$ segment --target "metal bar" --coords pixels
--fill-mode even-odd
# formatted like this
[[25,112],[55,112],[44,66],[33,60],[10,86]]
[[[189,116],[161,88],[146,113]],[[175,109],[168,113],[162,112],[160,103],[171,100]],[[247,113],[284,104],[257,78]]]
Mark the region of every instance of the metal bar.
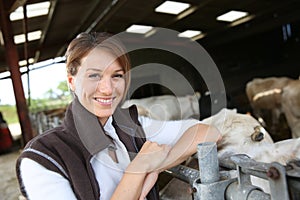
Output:
[[27,11],[27,7],[25,3],[23,6],[23,17],[24,15],[23,24],[23,31],[25,36],[24,51],[24,60],[26,60],[27,76],[27,80],[28,98],[28,102],[27,100],[29,107],[31,104],[31,98],[30,81],[30,73],[29,66],[28,49],[28,22]]
[[262,191],[257,189],[247,190],[246,185],[241,185],[237,182],[232,182],[234,183],[229,184],[224,194],[226,200],[271,200],[271,196],[270,195],[265,193]]
[[[290,199],[289,196],[286,177],[286,172],[285,168],[281,164],[274,162],[275,163],[271,163],[271,165],[268,171],[269,181],[270,186],[271,194],[272,199],[277,200],[282,200],[280,199],[288,200]],[[280,187],[280,191],[279,189]]]
[[186,166],[180,165],[179,165],[164,171],[167,173],[171,175],[173,175],[172,176],[192,185],[195,180],[199,178],[199,171],[195,169]]
[[[227,171],[219,171],[218,161],[216,162],[217,158],[216,143],[206,143],[198,144],[198,159],[200,171],[181,165],[174,167],[167,171],[168,173],[181,180],[192,185],[193,189],[192,191],[194,200],[275,200],[294,200],[299,199],[299,187],[300,177],[299,169],[300,162],[290,163],[287,167],[275,162],[269,163],[257,162],[244,154],[236,154],[226,157],[220,158],[220,166],[233,170]],[[270,185],[270,193],[266,193],[260,188],[252,184],[250,177],[251,176],[262,178],[268,181]]]

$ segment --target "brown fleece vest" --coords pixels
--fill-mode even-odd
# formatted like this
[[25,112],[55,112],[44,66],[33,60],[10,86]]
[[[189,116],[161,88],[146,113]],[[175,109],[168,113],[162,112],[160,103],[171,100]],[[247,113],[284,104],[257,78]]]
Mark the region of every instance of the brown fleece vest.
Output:
[[[50,130],[36,137],[28,143],[17,161],[16,167],[19,184],[23,195],[27,198],[26,189],[23,185],[19,167],[22,158],[29,158],[37,162],[52,171],[59,173],[68,180],[78,200],[99,200],[100,196],[100,189],[90,162],[93,155],[109,146],[112,142],[110,137],[105,134],[103,128],[96,117],[83,108],[76,97],[67,110],[64,122],[61,126]],[[123,109],[117,108],[113,116],[113,124],[120,139],[126,147],[129,153],[131,160],[135,155],[140,149],[146,140],[144,132],[138,121],[137,107],[133,106],[128,109]],[[147,197],[148,200],[159,200],[158,191],[155,185]],[[92,139],[83,139],[85,134],[90,134]]]

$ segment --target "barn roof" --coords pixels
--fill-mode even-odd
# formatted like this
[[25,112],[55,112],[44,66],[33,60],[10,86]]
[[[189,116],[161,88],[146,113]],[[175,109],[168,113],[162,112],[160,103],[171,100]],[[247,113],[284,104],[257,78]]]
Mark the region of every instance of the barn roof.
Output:
[[[210,46],[225,44],[238,39],[252,36],[280,27],[285,24],[298,22],[300,18],[299,12],[300,8],[300,1],[296,0],[228,0],[181,0],[180,2],[188,3],[190,7],[178,15],[155,12],[155,9],[165,1],[161,0],[149,0],[145,1],[137,0],[87,0],[50,0],[48,13],[37,17],[28,18],[27,20],[21,19],[9,22],[12,27],[11,36],[38,31],[40,39],[33,40],[26,43],[17,44],[19,61],[30,59],[34,62],[42,61],[64,55],[67,43],[80,32],[103,31],[107,31],[113,33],[119,33],[124,31],[133,24],[148,25],[155,27],[162,27],[182,32],[186,30],[198,30],[203,32],[204,37],[195,38],[197,41]],[[218,16],[231,10],[244,11],[250,15],[237,22],[233,23],[215,20]],[[19,6],[45,2],[45,0],[12,0],[8,1],[4,1],[4,9],[10,13],[16,10]],[[5,48],[1,39],[0,52],[0,72],[8,71],[9,67],[5,59]],[[143,37],[139,34],[128,33],[128,37],[133,37],[137,40]]]

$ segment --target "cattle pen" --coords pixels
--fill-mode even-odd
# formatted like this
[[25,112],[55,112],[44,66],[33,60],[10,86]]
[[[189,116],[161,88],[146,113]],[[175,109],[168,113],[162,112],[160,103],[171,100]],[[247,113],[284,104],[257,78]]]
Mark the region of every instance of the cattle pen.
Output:
[[[188,199],[201,200],[238,200],[242,199],[249,200],[298,200],[300,196],[300,161],[291,162],[284,166],[278,163],[269,163],[257,162],[250,158],[244,154],[237,154],[217,159],[217,152],[215,148],[215,143],[204,143],[198,145],[197,159],[202,168],[198,169],[193,168],[183,165],[179,165],[165,172],[175,178],[188,184],[192,189],[192,193]],[[0,199],[8,200],[18,198],[21,194],[17,188],[17,182],[15,177],[13,168],[10,167],[15,161],[20,152],[15,151],[8,154],[5,154],[0,157],[1,163],[0,165],[2,174],[2,179],[4,184],[0,190],[1,194]],[[261,188],[251,183],[250,176],[256,176],[268,181],[270,188],[270,193],[263,192]],[[162,196],[162,200],[167,199]]]
[[[174,167],[167,172],[173,176],[189,184],[192,189],[192,199],[197,200],[238,200],[242,199],[249,200],[296,200],[300,198],[300,162],[298,161],[291,162],[284,166],[276,162],[270,163],[256,162],[248,156],[244,154],[237,154],[219,159],[217,156],[216,143],[204,143],[198,145],[198,150],[197,154],[199,166],[201,166],[199,170],[182,165]],[[251,175],[268,181],[270,188],[270,192],[266,193],[260,188],[251,183]]]

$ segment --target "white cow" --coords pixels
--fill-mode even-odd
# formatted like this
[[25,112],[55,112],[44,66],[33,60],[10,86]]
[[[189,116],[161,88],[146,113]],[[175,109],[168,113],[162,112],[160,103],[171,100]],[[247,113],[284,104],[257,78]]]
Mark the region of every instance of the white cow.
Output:
[[[290,161],[300,159],[300,139],[292,139],[284,140],[274,143],[271,138],[269,133],[264,129],[256,119],[249,115],[237,113],[233,110],[224,109],[215,115],[209,118],[203,120],[203,122],[213,125],[219,129],[222,134],[223,138],[221,142],[218,146],[218,158],[230,154],[246,154],[256,161],[268,163],[274,162],[278,162],[283,165],[284,165]],[[267,181],[254,177],[251,177],[253,184],[262,188],[266,192],[271,192]]]
[[[271,77],[267,78],[257,78],[247,83],[246,90],[247,95],[254,113],[257,118],[262,117],[271,127],[272,136],[276,140],[286,139],[291,137],[295,138],[300,137],[300,79],[296,80],[286,77]],[[266,112],[271,113],[272,118],[269,120]],[[279,118],[282,113],[285,118]],[[288,126],[290,128],[284,128]]]
[[293,139],[294,138],[296,138],[300,137],[300,80],[296,80],[289,82],[289,84],[283,88],[282,99],[282,109],[284,113],[287,120],[287,122],[291,130]]
[[[247,154],[254,149],[256,149],[263,145],[273,144],[273,140],[269,134],[261,125],[255,118],[247,114],[243,114],[239,113],[234,109],[225,109],[225,108],[216,114],[210,117],[203,120],[203,123],[212,125],[219,129],[222,135],[222,140],[218,146],[218,156],[220,157],[225,153],[227,154],[231,152],[234,153],[245,153]],[[254,155],[248,155],[252,157]]]
[[247,83],[246,88],[246,93],[251,106],[253,110],[253,115],[262,122],[263,125],[271,130],[272,138],[277,141],[280,140],[290,138],[290,134],[289,130],[285,129],[284,123],[282,118],[281,120],[281,124],[279,119],[283,113],[281,104],[282,100],[282,95],[283,89],[287,84],[293,80],[293,79],[286,77],[270,77],[266,78],[255,78]]
[[176,120],[181,119],[194,118],[199,119],[200,115],[199,107],[199,103],[200,93],[195,93],[194,95],[190,95],[182,96],[177,97],[173,95],[166,95],[156,96],[139,99],[134,99],[126,100],[121,107],[126,108],[134,104],[137,106],[138,112],[140,115],[149,117],[158,120]]
[[[234,154],[246,154],[256,161],[265,163],[278,162],[284,165],[291,160],[300,159],[300,139],[290,139],[274,143],[268,132],[264,129],[256,119],[249,115],[237,113],[236,110],[226,109],[222,109],[220,112],[210,117],[203,120],[203,123],[212,125],[219,129],[223,136],[222,140],[218,145],[218,158]],[[161,196],[163,200],[174,199],[182,200],[185,199],[192,199],[191,194],[187,193],[189,185],[177,179],[173,179],[161,192]],[[251,177],[253,184],[261,188],[266,192],[269,193],[270,191],[268,182],[262,179],[255,177]]]

